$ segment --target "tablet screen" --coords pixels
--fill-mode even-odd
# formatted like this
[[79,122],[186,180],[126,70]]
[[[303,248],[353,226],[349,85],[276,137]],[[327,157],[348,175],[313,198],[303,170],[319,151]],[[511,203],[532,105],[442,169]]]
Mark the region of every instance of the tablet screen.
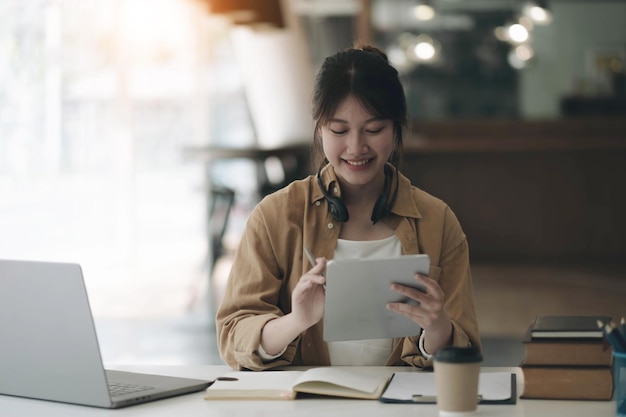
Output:
[[420,327],[408,318],[386,309],[386,303],[408,300],[399,294],[391,291],[390,287],[393,282],[418,288],[415,276],[418,272],[428,276],[430,264],[429,255],[421,255],[405,255],[393,258],[360,259],[329,261],[326,270],[326,288],[324,322],[324,341],[337,341],[416,336],[420,334]]

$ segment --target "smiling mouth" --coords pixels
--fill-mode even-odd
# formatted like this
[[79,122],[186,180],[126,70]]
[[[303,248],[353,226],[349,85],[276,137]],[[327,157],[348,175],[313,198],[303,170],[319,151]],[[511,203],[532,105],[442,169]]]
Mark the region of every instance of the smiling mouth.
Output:
[[354,161],[350,161],[346,160],[346,163],[352,166],[361,166],[365,165],[371,161],[371,159],[361,159],[363,160]]

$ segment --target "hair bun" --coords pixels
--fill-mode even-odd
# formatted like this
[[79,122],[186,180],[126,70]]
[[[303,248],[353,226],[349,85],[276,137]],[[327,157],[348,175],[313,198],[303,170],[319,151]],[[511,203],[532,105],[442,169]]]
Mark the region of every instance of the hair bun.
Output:
[[367,52],[372,53],[381,57],[387,61],[388,63],[388,58],[386,54],[380,49],[374,46],[370,45],[363,45],[353,48],[356,49],[361,50]]

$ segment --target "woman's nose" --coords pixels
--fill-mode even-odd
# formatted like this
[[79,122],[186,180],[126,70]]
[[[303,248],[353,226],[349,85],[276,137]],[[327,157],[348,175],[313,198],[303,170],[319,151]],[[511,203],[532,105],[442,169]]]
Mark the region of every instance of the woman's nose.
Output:
[[358,154],[367,152],[368,148],[366,141],[365,135],[361,132],[354,131],[350,134],[348,138],[348,151],[351,153]]

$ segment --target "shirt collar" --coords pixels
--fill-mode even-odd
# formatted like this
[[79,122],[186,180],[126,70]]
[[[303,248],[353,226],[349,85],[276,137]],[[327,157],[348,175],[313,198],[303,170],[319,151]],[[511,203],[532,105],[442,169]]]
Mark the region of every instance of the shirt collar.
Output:
[[321,184],[329,194],[334,195],[332,196],[340,197],[341,193],[338,181],[332,165],[327,163],[317,174],[313,185],[312,196],[312,202],[314,203],[324,198],[323,194],[320,188],[318,179],[317,178],[318,174],[321,181]]
[[[421,218],[422,216],[418,206],[418,202],[411,183],[409,179],[400,172],[398,172],[398,176],[394,175],[394,181],[392,185],[392,196],[396,186],[395,182],[396,178],[399,183],[397,196],[393,207],[392,208],[391,212],[402,217]],[[396,167],[391,167],[396,173]]]
[[[393,198],[396,188],[396,181],[399,181],[397,195],[391,212],[402,217],[422,218],[414,193],[412,193],[412,186],[410,180],[400,172],[396,177],[396,168],[391,165],[394,174],[392,180],[391,189],[389,198]],[[331,164],[327,164],[319,172],[322,184],[330,194],[337,197],[341,198],[341,191],[334,168]],[[311,203],[314,203],[324,198],[322,191],[321,192],[317,179],[313,182],[312,197]]]

